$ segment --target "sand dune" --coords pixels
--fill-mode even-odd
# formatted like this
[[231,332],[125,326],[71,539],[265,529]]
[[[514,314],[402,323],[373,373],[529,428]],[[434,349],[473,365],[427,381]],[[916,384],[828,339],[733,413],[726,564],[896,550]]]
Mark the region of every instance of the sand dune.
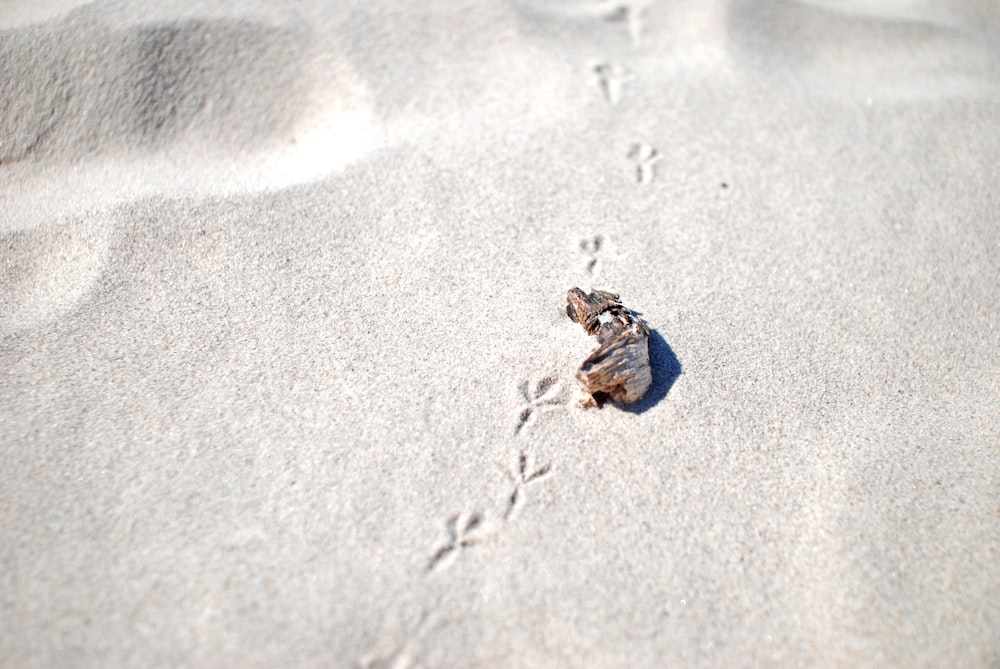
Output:
[[[0,566],[0,666],[605,667],[636,666],[996,666],[1000,625],[998,236],[1000,13],[987,1],[633,2],[628,1],[280,3],[7,2],[0,3]],[[595,345],[565,314],[567,289],[612,289],[649,323],[653,386],[638,405],[582,410],[574,372]]]
[[[734,64],[754,65],[764,76],[784,78],[804,88],[811,94],[846,101],[893,103],[910,100],[995,96],[1000,87],[1000,55],[996,50],[995,31],[982,31],[983,25],[947,14],[891,11],[896,8],[877,3],[803,3],[791,1],[763,3],[732,3],[726,17]],[[1000,16],[994,12],[994,23]]]

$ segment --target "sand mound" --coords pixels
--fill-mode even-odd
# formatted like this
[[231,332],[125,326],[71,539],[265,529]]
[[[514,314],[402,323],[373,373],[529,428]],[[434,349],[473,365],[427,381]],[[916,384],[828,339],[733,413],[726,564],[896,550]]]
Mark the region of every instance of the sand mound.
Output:
[[308,55],[308,40],[289,29],[234,20],[188,20],[123,28],[88,19],[87,12],[79,12],[54,24],[36,25],[5,32],[0,38],[0,61],[5,78],[0,83],[0,113],[5,121],[0,132],[0,165],[22,160],[57,160],[70,162],[95,153],[122,148],[156,149],[181,137],[227,150],[251,150],[288,135],[310,90],[303,67]]
[[[307,0],[5,1],[0,47],[0,665],[35,667],[328,667],[997,666],[1000,619],[999,293],[1000,99],[995,93],[1000,30],[992,0],[760,0],[370,0],[340,4]],[[565,313],[568,288],[613,290],[648,323],[652,385],[641,403],[583,410],[575,372],[595,345]]]
[[813,95],[870,104],[874,101],[885,103],[933,98],[993,96],[1000,90],[1000,54],[996,50],[995,35],[985,32],[972,18],[945,12],[917,11],[907,3],[863,2],[826,2],[806,3],[790,0],[765,3],[729,2],[726,21],[732,63],[753,68],[763,76],[791,82]]
[[0,203],[4,203],[0,229],[22,228],[149,194],[220,193],[283,187],[341,167],[364,149],[370,123],[365,89],[344,58],[320,49],[307,26],[261,24],[245,19],[195,18],[128,25],[85,7],[57,21],[7,30],[0,39],[0,116],[6,121],[0,128]]

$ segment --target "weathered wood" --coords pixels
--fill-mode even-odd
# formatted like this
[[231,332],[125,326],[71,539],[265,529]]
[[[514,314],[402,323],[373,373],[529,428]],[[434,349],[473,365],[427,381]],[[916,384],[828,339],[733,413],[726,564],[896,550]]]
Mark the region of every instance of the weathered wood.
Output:
[[599,345],[582,364],[576,375],[578,382],[586,395],[582,402],[583,407],[600,406],[607,400],[622,404],[630,404],[641,400],[652,383],[648,349],[649,329],[641,318],[622,304],[617,294],[596,290],[588,294],[577,287],[568,291],[567,315],[584,328],[588,335],[596,336]]

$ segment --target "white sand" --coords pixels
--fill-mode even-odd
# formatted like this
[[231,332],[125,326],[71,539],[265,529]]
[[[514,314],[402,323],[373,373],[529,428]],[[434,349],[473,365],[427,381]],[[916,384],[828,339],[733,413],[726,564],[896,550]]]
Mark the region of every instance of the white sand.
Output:
[[[570,0],[483,2],[245,3],[1,1],[0,16],[0,667],[325,667],[998,666],[1000,650],[1000,10],[992,0],[899,0],[605,3]],[[573,371],[594,344],[563,313],[567,288],[611,288],[653,327],[654,390],[636,409],[583,410],[576,405]]]

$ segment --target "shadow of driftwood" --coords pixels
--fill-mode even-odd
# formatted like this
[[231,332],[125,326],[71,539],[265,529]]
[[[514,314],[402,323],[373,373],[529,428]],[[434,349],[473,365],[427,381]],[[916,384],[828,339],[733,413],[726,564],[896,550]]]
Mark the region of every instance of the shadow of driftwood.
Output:
[[634,404],[620,407],[625,411],[640,414],[648,410],[660,402],[669,392],[673,384],[682,372],[681,364],[669,345],[657,331],[651,329],[648,342],[652,375],[653,379],[652,384],[642,400]]

